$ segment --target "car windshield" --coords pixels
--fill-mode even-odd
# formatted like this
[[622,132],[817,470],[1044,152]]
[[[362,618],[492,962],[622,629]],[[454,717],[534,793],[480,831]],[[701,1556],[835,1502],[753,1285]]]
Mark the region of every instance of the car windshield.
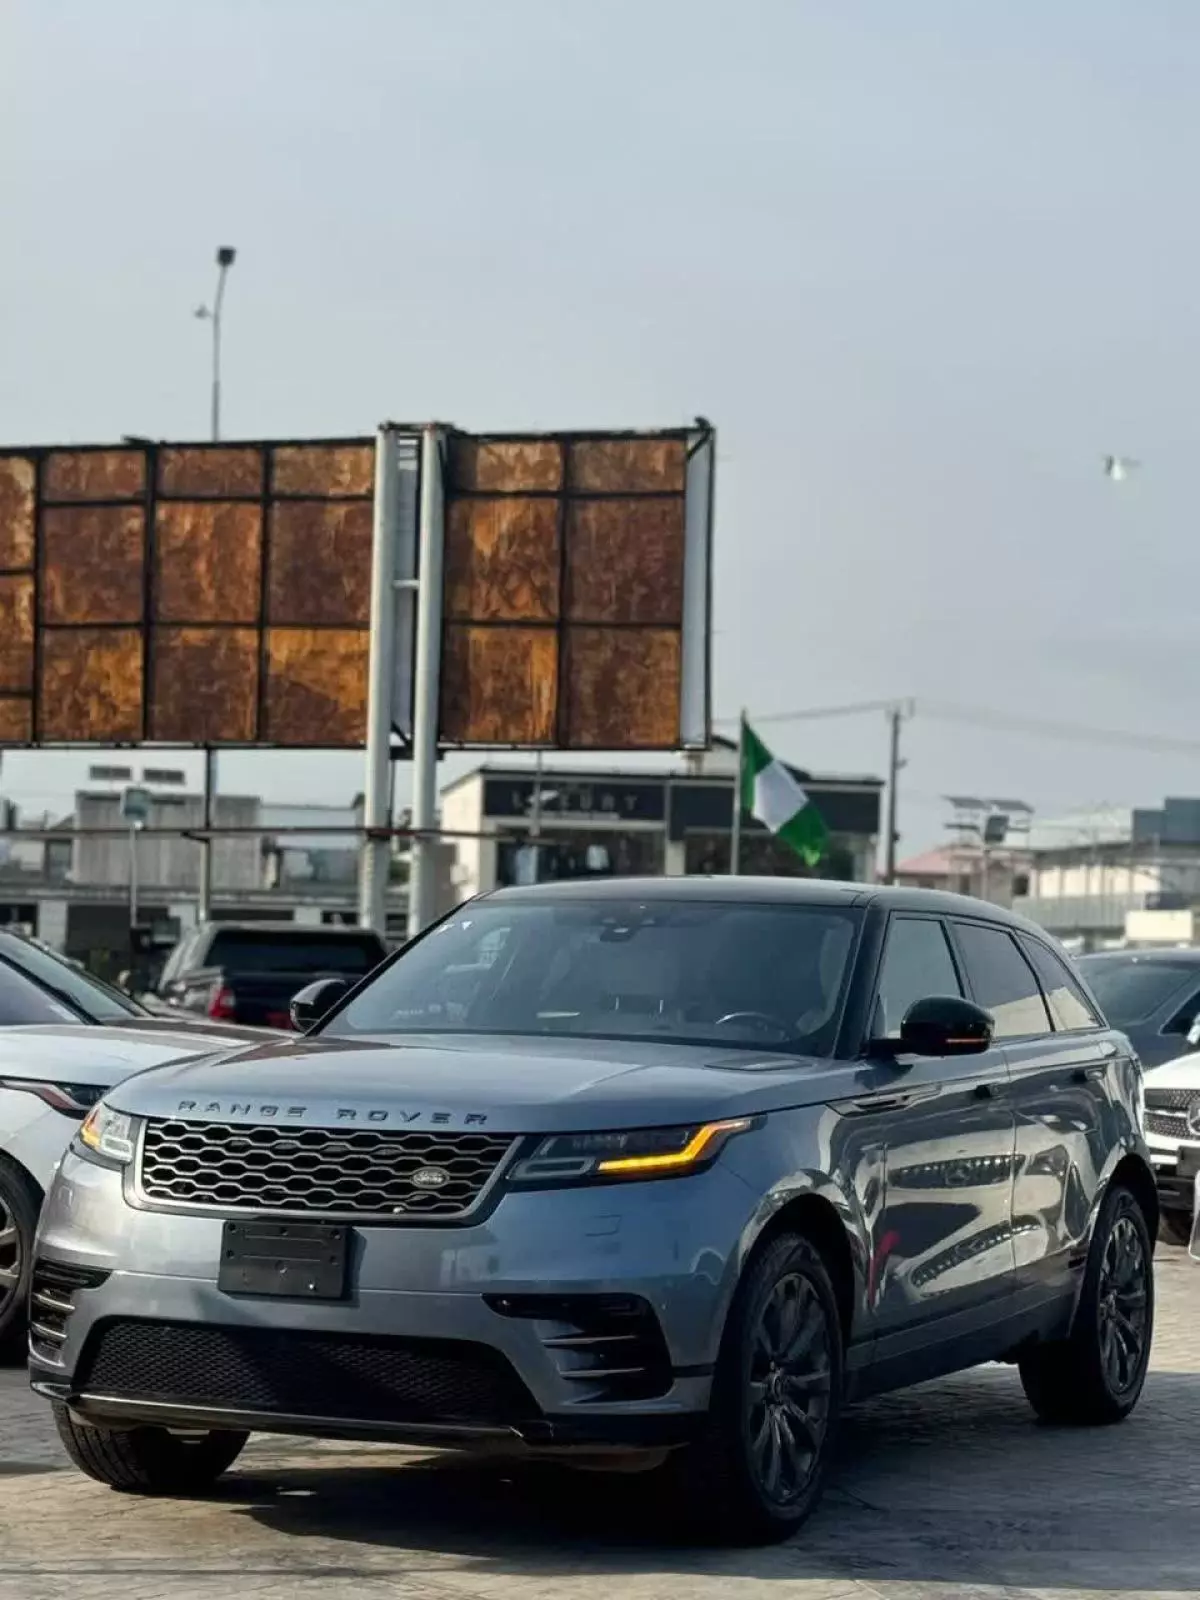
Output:
[[1189,985],[1200,982],[1200,964],[1193,962],[1174,962],[1164,959],[1133,959],[1104,956],[1080,958],[1079,967],[1093,991],[1107,1020],[1115,1027],[1122,1028],[1144,1021]]
[[92,1021],[99,1022],[127,1021],[129,1017],[144,1015],[144,1008],[120,992],[60,958],[37,943],[24,938],[9,936],[0,941],[0,960],[28,975],[36,984],[49,991]]
[[500,900],[465,905],[381,972],[325,1030],[329,1035],[452,1032],[645,1039],[827,1053],[832,1048],[859,924],[859,912],[841,907],[654,900],[648,902]]
[[64,1023],[79,1023],[80,1015],[56,999],[15,968],[0,961],[0,1026],[19,1026]]

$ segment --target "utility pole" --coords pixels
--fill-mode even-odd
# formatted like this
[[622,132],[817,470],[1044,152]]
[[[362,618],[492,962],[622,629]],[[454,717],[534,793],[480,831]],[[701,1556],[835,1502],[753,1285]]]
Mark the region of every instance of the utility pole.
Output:
[[891,885],[895,883],[898,809],[898,788],[899,774],[904,764],[900,754],[901,725],[905,712],[904,705],[897,703],[888,709],[889,731],[889,749],[886,812],[886,827],[883,877],[885,884]]
[[[217,281],[211,308],[205,305],[200,306],[195,314],[198,319],[211,321],[212,330],[211,407],[210,421],[212,442],[219,442],[221,434],[221,340],[223,304],[227,275],[236,258],[236,249],[224,245],[216,251]],[[211,748],[204,748],[204,765],[201,857],[198,901],[198,917],[201,922],[211,921],[213,880],[213,851],[210,831],[213,825],[213,806],[216,787],[216,754]]]

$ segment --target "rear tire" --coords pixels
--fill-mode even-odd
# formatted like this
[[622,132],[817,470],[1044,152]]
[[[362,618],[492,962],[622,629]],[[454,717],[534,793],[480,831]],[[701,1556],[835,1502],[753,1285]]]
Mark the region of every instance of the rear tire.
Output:
[[35,1235],[40,1208],[40,1197],[24,1170],[0,1155],[0,1359],[15,1360],[24,1357],[27,1337],[27,1311]]
[[1133,1191],[1118,1183],[1107,1192],[1096,1224],[1073,1328],[1065,1340],[1038,1346],[1018,1363],[1025,1393],[1039,1419],[1051,1423],[1080,1426],[1105,1425],[1121,1421],[1133,1411],[1144,1386],[1153,1333],[1154,1307],[1153,1247],[1145,1215]]
[[65,1405],[55,1403],[53,1409],[58,1434],[73,1464],[88,1476],[116,1490],[132,1494],[188,1497],[206,1492],[236,1460],[249,1437],[244,1432],[214,1432],[181,1438],[160,1426],[121,1430],[83,1424],[75,1419]]
[[736,1544],[767,1543],[787,1538],[801,1527],[820,1499],[840,1419],[843,1383],[843,1332],[831,1278],[820,1252],[807,1237],[789,1232],[772,1241],[752,1263],[736,1292],[723,1339],[706,1426],[699,1440],[670,1457],[663,1470],[688,1524],[708,1538]]
[[1188,1212],[1165,1211],[1161,1213],[1159,1225],[1159,1236],[1162,1241],[1169,1244],[1186,1246],[1190,1243],[1193,1225],[1193,1219]]

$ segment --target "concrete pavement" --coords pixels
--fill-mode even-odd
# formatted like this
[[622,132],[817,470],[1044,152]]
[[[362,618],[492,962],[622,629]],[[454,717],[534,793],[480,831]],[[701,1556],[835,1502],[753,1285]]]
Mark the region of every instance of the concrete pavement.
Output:
[[209,1597],[402,1596],[417,1600],[659,1600],[993,1600],[1083,1600],[1200,1594],[1200,1268],[1175,1251],[1163,1252],[1154,1370],[1139,1412],[1123,1427],[1084,1433],[1035,1426],[1013,1371],[993,1367],[862,1406],[848,1418],[839,1473],[819,1515],[792,1545],[764,1551],[701,1551],[665,1541],[644,1484],[555,1471],[532,1474],[387,1449],[255,1439],[217,1497],[207,1502],[141,1502],[104,1490],[67,1469],[43,1407],[26,1392],[22,1373],[0,1373],[0,1600],[109,1600],[125,1591],[141,1600],[196,1600]]

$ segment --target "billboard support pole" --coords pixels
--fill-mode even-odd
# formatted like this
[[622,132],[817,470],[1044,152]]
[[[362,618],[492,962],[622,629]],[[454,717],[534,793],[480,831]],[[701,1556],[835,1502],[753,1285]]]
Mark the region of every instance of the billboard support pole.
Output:
[[204,835],[201,841],[200,869],[197,913],[199,922],[204,923],[210,921],[212,917],[213,873],[213,844],[209,832],[213,825],[213,805],[216,783],[216,753],[210,746],[204,749],[202,803],[202,824]]
[[389,832],[390,827],[391,773],[390,750],[396,633],[396,591],[398,515],[398,440],[395,428],[387,424],[380,426],[376,439],[368,675],[368,692],[363,826],[366,831],[360,863],[359,888],[359,924],[383,934],[386,930],[386,897],[391,847]]
[[409,887],[408,934],[410,939],[430,924],[436,915],[437,818],[437,767],[440,702],[440,680],[444,538],[444,506],[442,472],[442,429],[430,424],[422,430],[418,538],[418,579],[413,714],[412,829]]

